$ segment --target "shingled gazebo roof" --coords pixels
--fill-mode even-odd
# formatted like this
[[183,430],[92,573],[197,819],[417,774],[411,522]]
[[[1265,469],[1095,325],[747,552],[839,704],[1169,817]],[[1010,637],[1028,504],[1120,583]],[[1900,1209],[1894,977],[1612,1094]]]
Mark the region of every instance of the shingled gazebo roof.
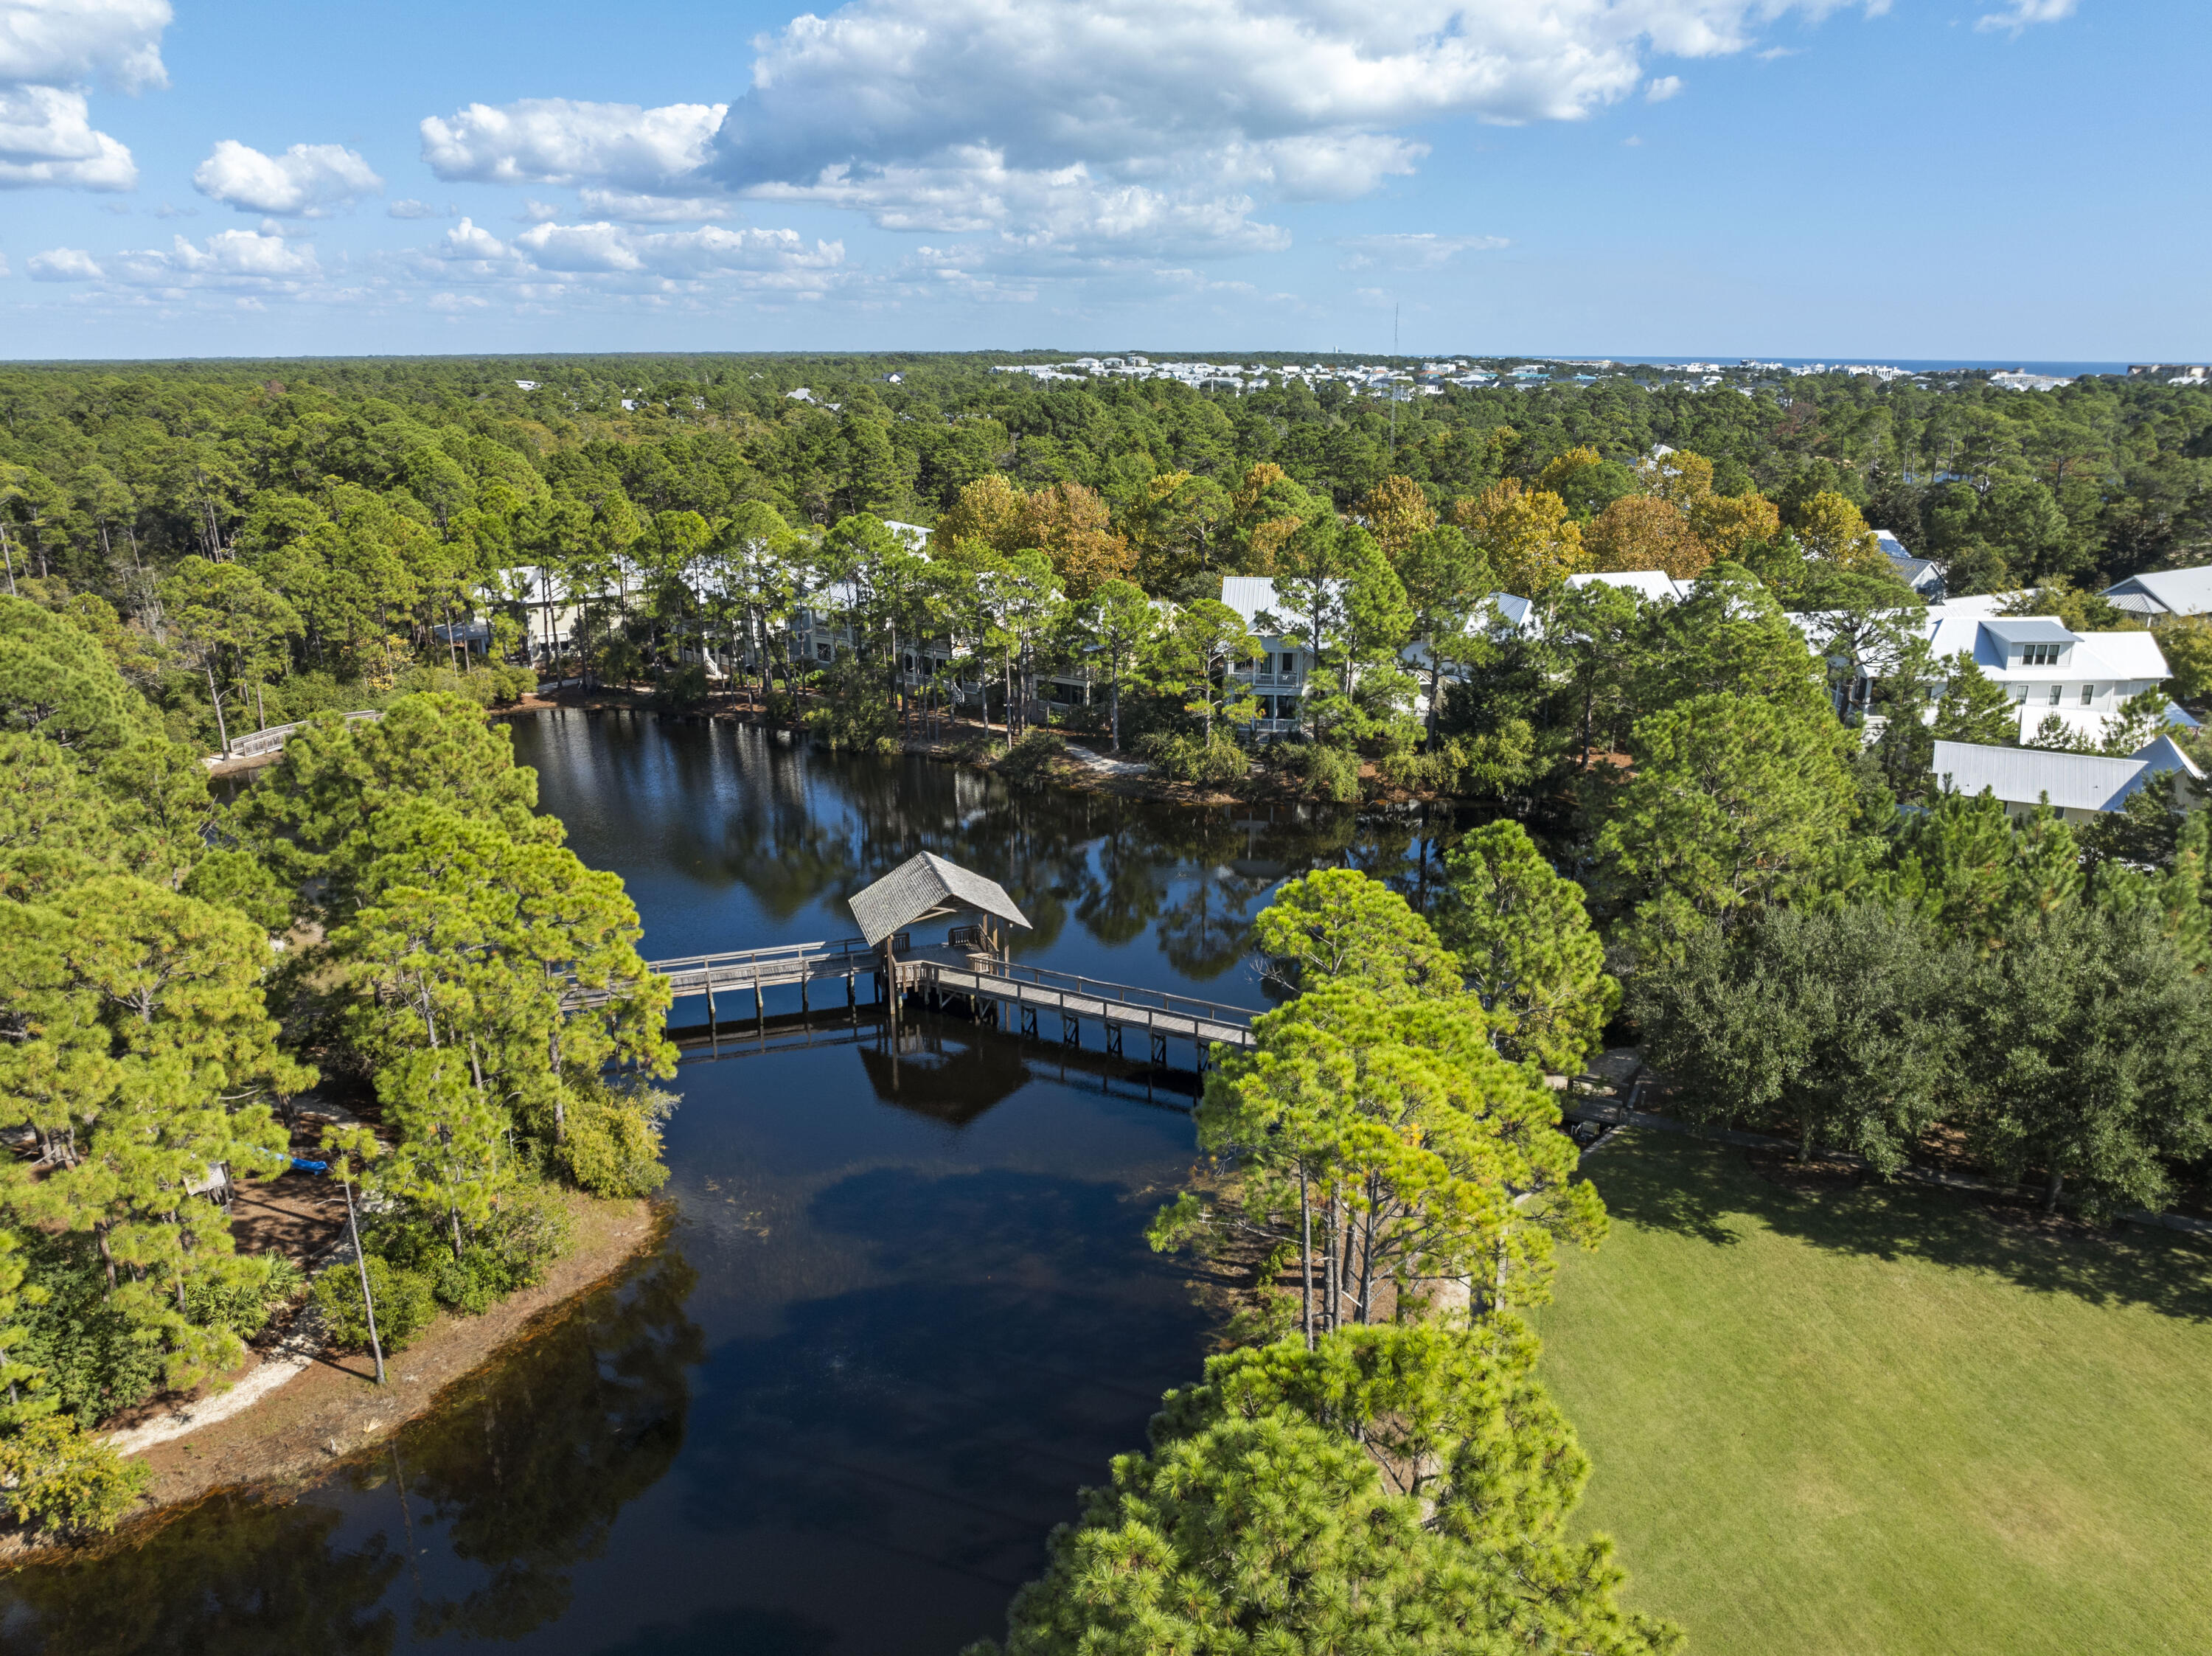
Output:
[[854,895],[848,905],[871,948],[898,931],[926,919],[954,913],[981,912],[1025,930],[1031,929],[1024,915],[995,882],[924,851]]

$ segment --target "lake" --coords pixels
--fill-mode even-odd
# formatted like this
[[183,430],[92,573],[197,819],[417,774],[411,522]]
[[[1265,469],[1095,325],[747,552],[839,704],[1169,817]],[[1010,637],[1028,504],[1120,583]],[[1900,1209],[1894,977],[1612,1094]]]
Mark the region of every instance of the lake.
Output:
[[[724,1037],[720,1057],[688,1045],[667,1141],[677,1222],[665,1245],[534,1341],[472,1376],[438,1411],[292,1501],[225,1495],[144,1527],[108,1557],[31,1567],[0,1580],[0,1651],[363,1653],[453,1648],[489,1639],[519,1650],[637,1656],[946,1656],[1002,1629],[1005,1604],[1115,1453],[1139,1448],[1162,1391],[1197,1376],[1212,1331],[1174,1261],[1151,1254],[1142,1231],[1194,1163],[1188,1048],[1170,1073],[1104,1055],[1095,1025],[1075,1052],[947,1018],[910,1018],[895,1045],[867,1009],[798,1020],[796,990],[770,991],[767,1038]],[[1419,896],[1436,872],[1427,819],[1279,807],[1172,808],[1060,792],[1018,795],[986,774],[924,761],[830,757],[731,725],[660,725],[641,715],[559,712],[515,721],[515,747],[584,861],[622,874],[642,917],[648,958],[854,935],[847,897],[920,849],[1000,880],[1034,923],[1012,945],[1023,961],[1259,1008],[1267,1000],[1246,955],[1249,919],[1282,877],[1319,865],[1362,866]]]

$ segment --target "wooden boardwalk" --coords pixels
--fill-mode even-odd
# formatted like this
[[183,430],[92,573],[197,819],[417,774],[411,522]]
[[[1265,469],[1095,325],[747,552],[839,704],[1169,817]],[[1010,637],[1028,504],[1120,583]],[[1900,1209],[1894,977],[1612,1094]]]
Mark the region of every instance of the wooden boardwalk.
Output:
[[[647,971],[670,981],[675,999],[704,997],[709,1001],[709,1020],[720,1019],[714,997],[751,994],[754,998],[753,1016],[760,1016],[759,995],[766,987],[799,986],[803,1007],[808,1004],[810,986],[818,982],[844,980],[848,1003],[854,999],[854,980],[860,975],[880,974],[882,959],[859,937],[647,961]],[[564,996],[564,1004],[575,1009],[605,1005],[613,992],[572,986]]]
[[[933,1002],[963,1001],[985,1021],[1001,1024],[1011,1010],[1022,1033],[1037,1036],[1041,1016],[1057,1015],[1061,1040],[1073,1045],[1086,1019],[1104,1028],[1107,1052],[1119,1053],[1126,1029],[1142,1029],[1155,1056],[1163,1059],[1169,1039],[1191,1040],[1203,1057],[1211,1046],[1249,1047],[1254,1044],[1253,1010],[1001,961],[951,949],[914,949],[907,933],[893,939],[898,992]],[[871,1002],[884,999],[883,956],[856,937],[650,961],[647,969],[669,981],[675,998],[706,998],[709,1025],[765,1019],[764,990],[797,985],[805,1010],[815,985],[842,980],[848,1006],[859,1004],[858,980],[871,979]],[[564,1004],[580,1009],[605,1004],[612,992],[571,986]]]
[[980,960],[965,968],[932,961],[902,965],[902,976],[915,971],[917,983],[943,996],[963,996],[980,1004],[1015,1008],[1024,1034],[1036,1034],[1040,1013],[1058,1013],[1063,1040],[1073,1041],[1082,1020],[1090,1019],[1105,1026],[1109,1051],[1119,1052],[1123,1029],[1142,1028],[1156,1047],[1170,1038],[1189,1040],[1201,1047],[1221,1045],[1241,1048],[1254,1045],[1253,1010],[1090,978],[997,961]]

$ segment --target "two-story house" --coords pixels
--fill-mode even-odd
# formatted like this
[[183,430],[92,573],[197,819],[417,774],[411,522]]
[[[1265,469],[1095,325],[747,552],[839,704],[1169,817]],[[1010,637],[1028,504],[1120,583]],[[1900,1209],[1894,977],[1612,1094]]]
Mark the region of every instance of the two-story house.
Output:
[[2003,688],[2017,710],[2022,740],[2031,738],[2045,719],[2056,714],[2065,725],[2093,740],[2102,738],[2113,717],[2130,697],[2161,685],[2170,674],[2155,638],[2150,632],[2075,632],[2053,617],[1936,617],[1923,623],[1923,632],[1938,661],[1963,652],[1993,682]]

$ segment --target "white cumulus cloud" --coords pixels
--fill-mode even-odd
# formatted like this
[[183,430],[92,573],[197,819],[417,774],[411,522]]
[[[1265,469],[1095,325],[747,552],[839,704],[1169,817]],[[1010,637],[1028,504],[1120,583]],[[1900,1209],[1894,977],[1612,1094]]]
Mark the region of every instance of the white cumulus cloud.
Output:
[[27,272],[33,280],[47,282],[97,281],[105,274],[96,261],[85,251],[68,248],[57,248],[33,254],[27,262]]
[[476,225],[471,218],[465,216],[441,239],[437,256],[449,259],[483,261],[507,260],[514,257],[513,251],[490,233]]
[[[422,158],[443,180],[503,183],[589,183],[634,191],[658,192],[702,167],[727,106],[685,104],[653,108],[554,98],[526,100],[500,107],[472,103],[449,119],[431,117],[420,123]],[[689,191],[696,194],[704,180],[693,179]]]
[[387,216],[402,220],[416,220],[449,216],[449,209],[441,209],[424,202],[411,198],[400,198],[389,203],[386,209]]
[[738,275],[781,274],[833,270],[843,262],[842,243],[816,241],[811,245],[790,229],[732,229],[709,226],[690,231],[642,233],[609,222],[574,225],[540,224],[516,237],[515,243],[540,270],[577,272],[647,272],[665,277],[696,279]]
[[[1811,21],[1846,7],[1879,12],[1889,0],[1408,0],[1392,7],[1331,0],[854,0],[824,16],[807,14],[758,39],[749,84],[726,105],[624,106],[541,98],[423,121],[423,156],[446,179],[570,185],[602,192],[585,210],[609,221],[650,222],[660,215],[617,197],[704,197],[718,188],[741,197],[827,203],[864,212],[885,228],[1000,237],[1000,252],[1112,259],[1263,251],[1286,246],[1287,234],[1264,218],[1273,203],[1357,198],[1414,169],[1430,149],[1429,124],[1465,118],[1499,123],[1574,119],[1642,92],[1656,102],[1680,89],[1680,77],[1647,73],[1652,58],[1696,58],[1747,50],[1764,25],[1788,15]],[[2008,0],[2016,6],[2051,6],[2069,0]]]
[[120,282],[137,287],[198,287],[290,288],[319,278],[322,272],[312,246],[258,231],[234,229],[216,233],[198,245],[182,236],[174,237],[171,249],[121,252],[108,260],[109,275]]
[[137,171],[128,149],[115,139],[91,127],[85,94],[73,89],[33,84],[0,87],[0,188],[59,185],[100,191],[128,191],[137,183]]
[[465,218],[413,258],[416,277],[449,292],[457,282],[499,285],[520,298],[565,291],[591,291],[636,297],[704,295],[718,290],[750,291],[799,298],[843,279],[844,247],[840,241],[809,240],[793,230],[706,226],[681,230],[647,229],[610,221],[570,223],[538,221],[507,241]]
[[173,16],[167,0],[0,0],[0,82],[65,85],[95,80],[127,92],[167,84],[160,54],[161,35]]
[[[578,191],[583,210],[599,216],[629,222],[670,222],[719,219],[729,216],[734,209],[728,200],[708,197],[670,197],[586,186]],[[559,216],[556,211],[540,216]],[[532,209],[542,204],[532,203]]]
[[57,186],[101,191],[125,191],[136,186],[137,172],[127,147],[92,126],[85,87],[91,82],[129,93],[167,84],[167,74],[160,55],[161,35],[173,16],[167,0],[0,0],[0,188]]
[[1672,75],[1655,78],[1646,86],[1645,99],[1647,102],[1655,103],[1667,100],[1679,94],[1683,88],[1684,83],[1680,77]]
[[1224,251],[1277,246],[1279,234],[1250,215],[1268,202],[1356,197],[1413,168],[1427,149],[1416,128],[1458,118],[1505,124],[1578,118],[1638,91],[1650,57],[1699,58],[1746,50],[1761,24],[1787,13],[1814,19],[1860,0],[1412,0],[1389,7],[1310,0],[856,0],[825,17],[805,15],[759,42],[750,87],[729,106],[708,170],[735,191],[860,206],[888,227],[959,229],[988,223],[1011,234],[1141,244],[1158,227],[1162,248]]
[[316,216],[383,187],[383,181],[359,154],[337,144],[295,144],[280,155],[269,155],[234,139],[220,140],[192,174],[195,187],[202,193],[240,210],[270,215]]

